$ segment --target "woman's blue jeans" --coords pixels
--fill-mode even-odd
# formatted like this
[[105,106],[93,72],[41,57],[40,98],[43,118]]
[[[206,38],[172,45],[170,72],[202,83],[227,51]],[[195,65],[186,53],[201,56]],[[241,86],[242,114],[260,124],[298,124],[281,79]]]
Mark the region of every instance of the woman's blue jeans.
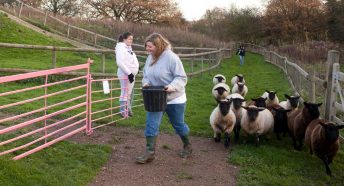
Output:
[[[166,110],[165,110],[172,125],[178,135],[183,136],[188,135],[189,131],[189,126],[185,123],[184,119],[184,115],[186,106],[186,102],[182,104],[168,104]],[[159,129],[164,112],[160,112],[146,112],[146,121],[145,136],[157,136],[159,133]]]

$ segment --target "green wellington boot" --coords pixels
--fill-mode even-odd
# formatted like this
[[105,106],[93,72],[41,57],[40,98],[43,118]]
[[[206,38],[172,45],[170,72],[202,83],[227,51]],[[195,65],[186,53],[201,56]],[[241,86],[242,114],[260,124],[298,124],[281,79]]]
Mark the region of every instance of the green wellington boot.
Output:
[[155,158],[155,152],[156,138],[158,137],[154,136],[150,136],[146,137],[146,150],[145,154],[144,154],[140,156],[136,157],[136,162],[142,164],[144,164],[153,161]]
[[189,158],[187,157],[191,156],[192,152],[192,147],[190,142],[189,141],[188,135],[184,135],[186,136],[180,136],[180,137],[183,142],[183,148],[181,152],[179,153],[180,157],[185,158]]

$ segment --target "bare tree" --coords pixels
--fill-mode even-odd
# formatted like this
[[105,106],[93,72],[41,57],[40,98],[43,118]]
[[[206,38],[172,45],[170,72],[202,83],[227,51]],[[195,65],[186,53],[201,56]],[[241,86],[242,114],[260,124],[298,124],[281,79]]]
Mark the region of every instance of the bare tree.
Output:
[[144,0],[146,1],[138,0],[83,0],[94,9],[90,11],[92,11],[94,17],[99,18],[112,18],[116,20],[132,22],[147,23],[155,23],[172,22],[176,22],[176,18],[181,20],[182,15],[178,9],[177,4],[170,0]]
[[80,13],[80,10],[81,6],[78,0],[43,0],[43,8],[53,13],[54,15],[59,14],[66,16],[74,16]]

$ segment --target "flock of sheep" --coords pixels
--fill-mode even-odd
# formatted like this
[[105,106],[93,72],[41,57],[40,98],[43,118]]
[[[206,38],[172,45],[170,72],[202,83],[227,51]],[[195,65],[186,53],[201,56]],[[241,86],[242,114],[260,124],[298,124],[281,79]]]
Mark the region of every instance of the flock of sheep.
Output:
[[242,129],[244,137],[244,144],[249,135],[255,136],[255,142],[257,147],[259,144],[260,137],[275,132],[278,140],[280,140],[280,134],[289,134],[293,141],[293,145],[296,150],[301,150],[304,141],[309,148],[311,154],[315,153],[325,164],[327,174],[331,176],[331,171],[328,165],[331,163],[339,148],[339,129],[344,128],[344,125],[339,125],[333,122],[321,119],[319,109],[322,103],[303,103],[303,108],[299,108],[299,104],[300,96],[290,96],[285,94],[286,101],[279,102],[276,91],[272,91],[266,90],[261,97],[255,98],[247,104],[245,98],[249,88],[245,84],[245,80],[243,74],[237,74],[231,80],[232,92],[226,82],[226,77],[220,74],[216,74],[213,79],[214,86],[212,92],[218,104],[213,110],[210,116],[210,124],[214,132],[214,138],[215,142],[221,142],[221,133],[224,133],[225,139],[224,146],[229,148],[230,142],[230,135],[234,129],[235,142],[238,142],[240,130]]

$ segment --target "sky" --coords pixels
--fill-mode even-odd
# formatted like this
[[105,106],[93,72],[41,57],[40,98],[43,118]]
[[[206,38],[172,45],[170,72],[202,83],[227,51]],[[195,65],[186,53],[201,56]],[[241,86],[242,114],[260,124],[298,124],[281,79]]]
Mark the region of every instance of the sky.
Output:
[[233,5],[238,8],[252,7],[256,7],[261,8],[263,7],[266,0],[175,0],[176,3],[178,3],[180,9],[186,19],[186,20],[191,21],[200,19],[203,16],[207,9],[213,9],[214,7],[218,7],[228,9]]

